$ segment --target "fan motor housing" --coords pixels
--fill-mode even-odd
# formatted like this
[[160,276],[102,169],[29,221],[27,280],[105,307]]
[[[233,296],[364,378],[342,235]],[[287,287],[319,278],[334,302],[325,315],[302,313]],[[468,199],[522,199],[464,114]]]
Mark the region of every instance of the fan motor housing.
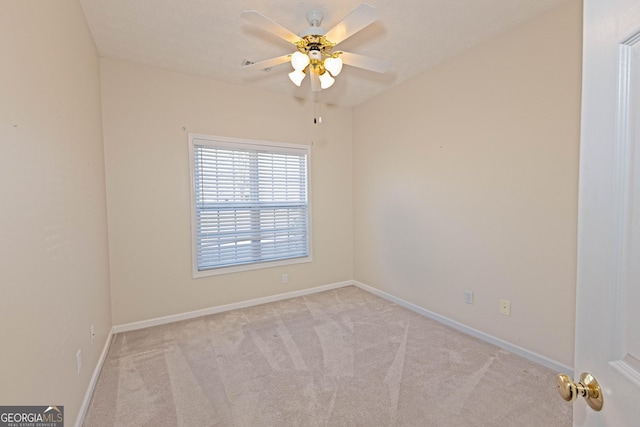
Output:
[[323,36],[314,35],[310,35],[302,38],[296,44],[299,51],[308,55],[313,59],[312,55],[318,55],[316,59],[320,59],[322,55],[331,56],[332,48],[336,45],[330,42]]
[[322,58],[322,53],[317,49],[313,49],[309,50],[308,55],[309,56],[311,60],[316,60],[320,61]]

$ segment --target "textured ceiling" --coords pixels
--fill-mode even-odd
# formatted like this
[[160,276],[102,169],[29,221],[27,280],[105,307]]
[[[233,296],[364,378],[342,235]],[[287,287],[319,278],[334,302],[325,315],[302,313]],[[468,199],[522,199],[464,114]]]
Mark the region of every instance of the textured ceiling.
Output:
[[391,61],[391,70],[385,75],[346,66],[332,87],[317,93],[312,93],[307,78],[299,88],[294,86],[287,77],[291,65],[284,64],[267,71],[252,71],[240,69],[244,59],[255,62],[294,52],[294,46],[242,19],[239,14],[246,10],[256,10],[297,34],[308,26],[305,16],[308,10],[319,7],[324,13],[323,29],[330,29],[360,4],[360,0],[80,0],[100,55],[154,66],[302,98],[315,99],[320,102],[348,107],[353,107],[453,56],[560,4],[563,0],[373,0],[367,2],[378,9],[381,19],[339,45],[341,50]]

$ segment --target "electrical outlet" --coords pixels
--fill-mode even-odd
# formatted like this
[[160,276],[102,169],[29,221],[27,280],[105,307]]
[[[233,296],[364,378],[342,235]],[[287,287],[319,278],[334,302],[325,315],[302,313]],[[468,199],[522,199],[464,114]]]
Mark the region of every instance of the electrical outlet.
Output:
[[82,354],[81,349],[78,349],[77,353],[76,354],[76,374],[79,375],[81,370],[82,364]]
[[90,328],[90,340],[91,344],[93,344],[95,340],[95,329],[94,325],[91,325]]
[[465,303],[469,304],[473,304],[473,292],[469,290],[465,290],[464,293],[465,299]]
[[283,274],[282,277],[282,284],[287,284],[288,282],[288,276],[287,274]]
[[510,301],[502,299],[500,299],[499,304],[500,304],[499,308],[499,312],[504,315],[509,316],[511,312],[511,308]]

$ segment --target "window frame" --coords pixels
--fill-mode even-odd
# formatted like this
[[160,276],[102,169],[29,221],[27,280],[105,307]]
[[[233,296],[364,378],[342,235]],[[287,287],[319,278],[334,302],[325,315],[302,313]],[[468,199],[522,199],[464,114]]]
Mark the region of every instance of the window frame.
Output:
[[[190,175],[191,245],[192,269],[192,277],[197,278],[227,274],[296,264],[312,262],[312,235],[311,178],[311,146],[307,145],[216,136],[193,133],[188,133]],[[224,148],[253,149],[272,152],[303,152],[306,156],[307,233],[307,256],[269,261],[257,261],[249,263],[229,266],[223,266],[199,271],[198,260],[198,239],[195,174],[195,145],[206,145]]]

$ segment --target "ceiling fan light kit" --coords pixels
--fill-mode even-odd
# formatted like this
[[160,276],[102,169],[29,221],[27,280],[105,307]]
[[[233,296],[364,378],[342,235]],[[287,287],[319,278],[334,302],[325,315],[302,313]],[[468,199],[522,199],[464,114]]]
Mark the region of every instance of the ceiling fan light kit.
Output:
[[300,86],[306,75],[304,71],[305,70],[295,70],[291,72],[288,75],[290,79],[296,86]]
[[319,73],[319,77],[321,85],[321,89],[326,89],[332,86],[335,81],[335,80],[330,74],[330,73],[325,71],[324,73],[320,74]]
[[343,64],[342,60],[338,57],[332,57],[326,58],[324,62],[324,66],[326,70],[330,72],[334,77],[340,74]]
[[386,72],[389,67],[388,62],[346,52],[332,50],[335,46],[379,19],[378,11],[373,6],[363,3],[328,32],[320,27],[324,16],[320,9],[312,9],[305,15],[310,26],[297,35],[254,10],[243,12],[241,16],[245,19],[259,26],[277,36],[295,45],[297,49],[294,53],[264,61],[244,65],[243,68],[262,69],[290,62],[294,70],[288,74],[291,81],[297,86],[301,85],[307,74],[310,75],[311,87],[314,92],[331,87],[335,82],[335,77],[341,73],[344,64],[380,73]]
[[305,54],[299,51],[292,54],[291,61],[291,63],[295,71],[302,71],[308,66],[310,62],[310,57]]
[[[338,56],[341,52],[331,53],[335,44],[331,43],[322,35],[306,35],[299,40],[296,44],[298,50],[291,55],[291,64],[295,71],[289,74],[291,81],[299,87],[306,74],[301,73],[307,67],[309,72],[315,74],[320,78],[320,89],[326,89],[333,85],[335,81],[334,77],[338,75],[342,68],[342,61]],[[311,29],[317,29],[316,33],[322,30],[318,27],[311,27]]]

